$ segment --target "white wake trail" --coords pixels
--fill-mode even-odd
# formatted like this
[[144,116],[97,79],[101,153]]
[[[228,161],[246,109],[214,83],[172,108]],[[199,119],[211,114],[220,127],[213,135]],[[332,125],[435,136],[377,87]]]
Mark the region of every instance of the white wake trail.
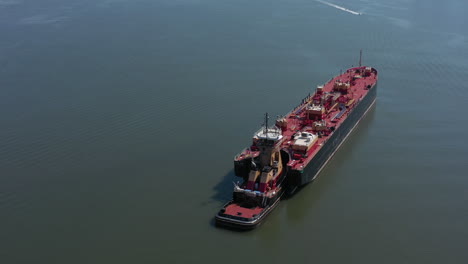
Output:
[[348,9],[344,7],[342,7],[332,3],[320,0],[314,0],[321,3],[338,9],[355,15],[361,15],[361,13]]

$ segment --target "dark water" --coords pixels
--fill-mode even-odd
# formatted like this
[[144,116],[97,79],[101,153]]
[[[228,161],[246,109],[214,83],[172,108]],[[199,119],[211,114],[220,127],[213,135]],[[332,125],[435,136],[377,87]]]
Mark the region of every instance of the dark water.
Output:
[[[359,16],[312,0],[271,1],[149,0],[134,1],[126,0],[0,0],[0,263],[235,263],[241,262],[265,263],[468,263],[468,177],[466,167],[468,156],[468,73],[468,2],[461,0],[436,1],[333,0],[335,4],[363,14]],[[259,229],[241,233],[213,228],[212,218],[221,205],[231,197],[233,156],[250,142],[251,135],[260,126],[263,113],[284,114],[317,85],[357,62],[358,50],[363,48],[365,62],[381,71],[377,104],[321,174],[320,178],[291,199],[282,203]]]

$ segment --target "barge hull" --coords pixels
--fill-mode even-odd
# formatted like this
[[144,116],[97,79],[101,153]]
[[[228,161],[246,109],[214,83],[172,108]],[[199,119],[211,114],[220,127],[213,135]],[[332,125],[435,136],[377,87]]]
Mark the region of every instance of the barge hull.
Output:
[[317,178],[320,172],[332,157],[349,135],[352,132],[375,102],[376,98],[377,85],[376,84],[368,90],[370,91],[366,95],[350,113],[346,118],[346,120],[338,127],[320,150],[302,171],[295,170],[291,170],[287,176],[289,184],[289,194],[298,187],[300,187],[312,181]]

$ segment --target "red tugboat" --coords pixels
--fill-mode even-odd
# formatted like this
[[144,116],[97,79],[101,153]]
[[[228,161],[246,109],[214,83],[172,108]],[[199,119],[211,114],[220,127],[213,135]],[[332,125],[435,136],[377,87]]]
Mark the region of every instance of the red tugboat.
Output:
[[222,207],[215,217],[217,225],[227,226],[242,229],[250,229],[256,227],[275,207],[284,193],[291,195],[300,187],[314,180],[336,151],[375,102],[377,86],[377,70],[371,67],[360,66],[349,69],[344,73],[333,78],[324,85],[319,85],[314,94],[306,96],[299,105],[286,115],[277,119],[274,127],[268,127],[268,113],[265,118],[265,125],[254,135],[252,145],[236,156],[234,160],[235,175],[243,178],[243,183],[234,185],[233,199]]

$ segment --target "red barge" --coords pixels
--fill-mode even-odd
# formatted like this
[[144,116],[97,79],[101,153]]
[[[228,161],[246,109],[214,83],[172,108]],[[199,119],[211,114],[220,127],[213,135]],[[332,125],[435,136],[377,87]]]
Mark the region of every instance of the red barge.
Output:
[[361,66],[351,68],[322,85],[318,86],[313,94],[306,96],[299,105],[286,115],[277,119],[274,126],[268,127],[268,114],[266,114],[264,126],[254,134],[252,144],[234,158],[234,168],[236,176],[241,177],[243,182],[234,186],[233,199],[225,205],[215,216],[216,224],[241,229],[250,229],[255,227],[276,207],[284,193],[291,195],[300,187],[314,180],[336,151],[375,102],[377,86],[377,70],[371,67]]

